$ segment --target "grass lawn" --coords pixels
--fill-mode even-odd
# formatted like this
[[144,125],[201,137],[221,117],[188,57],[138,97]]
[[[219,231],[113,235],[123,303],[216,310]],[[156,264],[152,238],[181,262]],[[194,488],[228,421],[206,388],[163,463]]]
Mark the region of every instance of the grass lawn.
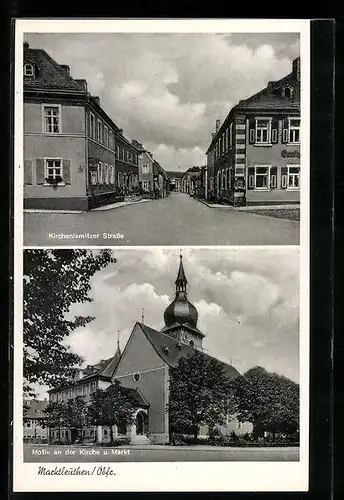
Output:
[[278,218],[300,221],[300,208],[282,209],[275,208],[271,208],[267,209],[262,209],[250,210],[250,213],[254,213],[260,215],[273,217]]

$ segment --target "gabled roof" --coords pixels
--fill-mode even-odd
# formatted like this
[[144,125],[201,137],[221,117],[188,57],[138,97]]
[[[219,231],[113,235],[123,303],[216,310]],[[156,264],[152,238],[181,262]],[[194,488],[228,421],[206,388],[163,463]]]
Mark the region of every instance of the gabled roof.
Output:
[[49,404],[48,401],[40,400],[26,400],[25,402],[24,400],[24,405],[29,408],[24,412],[24,418],[29,418],[34,419],[45,418],[46,416],[43,411],[47,406]]
[[24,89],[34,89],[61,90],[82,93],[87,93],[83,85],[68,75],[66,69],[55,61],[42,49],[38,49],[24,48],[24,63],[30,63],[36,66],[36,73],[34,77],[24,77]]
[[[169,366],[174,368],[178,366],[178,362],[181,357],[194,353],[195,349],[161,332],[159,332],[141,323],[137,322],[137,324],[150,342],[157,353]],[[229,379],[234,379],[241,374],[231,365],[219,360],[217,360],[222,366]],[[216,359],[204,352],[199,351],[204,357],[211,359]]]
[[[213,137],[206,153],[207,154],[213,145],[224,132],[224,126],[235,112],[242,113],[253,111],[262,112],[279,112],[277,111],[295,112],[300,111],[300,82],[293,71],[277,81],[270,81],[267,86],[255,94],[243,100],[240,100],[228,113],[225,119],[216,133]],[[282,97],[281,91],[284,86],[292,86],[294,90],[293,97]]]

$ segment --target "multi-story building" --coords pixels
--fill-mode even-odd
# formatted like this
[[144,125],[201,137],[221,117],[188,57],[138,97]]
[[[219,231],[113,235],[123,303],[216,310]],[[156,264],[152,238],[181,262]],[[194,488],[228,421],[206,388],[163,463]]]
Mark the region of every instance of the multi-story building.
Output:
[[99,205],[121,200],[126,193],[138,187],[138,151],[134,145],[124,137],[123,133],[100,105],[99,97],[92,96],[87,89],[87,81],[80,79],[72,79],[69,66],[57,64],[43,49],[31,49],[25,42],[24,50],[24,208],[87,210]]
[[35,399],[24,401],[23,430],[23,434],[24,442],[48,442],[49,436],[49,430],[46,424],[46,415],[44,414],[44,410],[48,404],[48,400],[40,400]]
[[293,61],[291,73],[277,81],[271,81],[264,89],[233,107],[222,124],[217,120],[215,133],[212,134],[212,140],[207,152],[207,197],[216,200],[234,205],[282,204],[299,203],[300,199],[300,57]]
[[178,192],[182,192],[182,179],[184,175],[185,171],[167,171],[167,175],[169,180],[169,190],[172,191]]
[[198,196],[201,183],[202,167],[197,166],[193,166],[188,169],[184,174],[181,182],[182,186],[181,188],[182,192],[187,193],[191,195],[196,195]]
[[142,190],[153,195],[157,198],[165,198],[168,193],[168,180],[167,173],[155,159],[152,153],[148,151],[146,151],[142,145],[136,141],[132,141],[139,150],[138,164],[139,168],[139,183]]
[[[212,359],[203,346],[203,340],[206,335],[198,327],[198,310],[187,298],[187,281],[181,257],[178,272],[175,282],[175,296],[164,312],[164,325],[159,332],[141,323],[136,323],[122,354],[119,348],[112,358],[102,360],[96,365],[87,367],[66,385],[49,391],[50,401],[66,401],[79,395],[84,397],[86,402],[90,401],[92,393],[98,388],[105,389],[116,380],[136,398],[137,406],[133,418],[133,422],[119,426],[113,426],[113,435],[118,438],[125,437],[133,443],[167,443],[169,439],[169,414],[168,410],[170,369],[178,366],[178,362],[181,357],[190,355],[196,349],[208,360]],[[89,426],[84,431],[84,441],[109,442],[110,428],[106,426]],[[234,431],[238,434],[252,433],[252,424],[238,421],[235,415],[228,415],[227,424],[220,428],[225,435]],[[74,442],[79,435],[78,429],[52,429],[51,435],[53,442]],[[218,360],[229,380],[240,375],[234,366]],[[200,426],[200,435],[206,438],[208,431],[207,426]]]

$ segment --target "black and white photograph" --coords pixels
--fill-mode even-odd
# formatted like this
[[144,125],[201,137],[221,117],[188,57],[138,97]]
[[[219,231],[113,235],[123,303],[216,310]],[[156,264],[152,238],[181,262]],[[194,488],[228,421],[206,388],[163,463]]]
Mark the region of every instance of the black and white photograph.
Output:
[[210,461],[298,461],[300,440],[299,399],[299,249],[281,247],[274,249],[185,250],[180,255],[174,249],[136,250],[37,249],[24,251],[24,395],[36,394],[34,398],[24,398],[23,428],[24,460],[32,462],[69,462],[100,461]]
[[15,492],[50,492],[307,491],[309,474],[309,213],[310,21],[306,20],[114,19],[101,20],[17,19],[15,36],[14,275],[13,483]]
[[29,245],[127,245],[298,245],[300,236],[301,136],[301,78],[300,33],[24,33],[22,69],[23,73],[24,225],[24,244]]

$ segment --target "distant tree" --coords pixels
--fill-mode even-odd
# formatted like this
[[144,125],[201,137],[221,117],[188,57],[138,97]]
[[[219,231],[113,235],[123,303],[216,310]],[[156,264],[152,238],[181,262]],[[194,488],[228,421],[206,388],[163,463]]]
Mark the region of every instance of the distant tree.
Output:
[[67,427],[76,429],[80,430],[81,442],[83,442],[83,429],[88,423],[88,411],[87,404],[83,396],[78,396],[73,399],[69,399],[66,404],[65,411],[65,416],[64,420]]
[[197,440],[200,425],[208,425],[210,432],[217,425],[224,425],[229,414],[231,414],[232,400],[229,381],[221,363],[215,359],[206,356],[196,350],[192,354],[180,358],[177,367],[170,369],[170,382],[169,403],[167,409],[169,413],[170,429],[171,434],[178,433],[183,433],[190,429]]
[[85,249],[51,250],[47,249],[37,250],[24,250],[23,286],[24,308],[23,331],[24,354],[23,369],[25,395],[32,393],[32,384],[38,383],[54,387],[66,381],[83,359],[79,356],[71,352],[63,342],[75,329],[86,325],[95,318],[88,316],[77,316],[73,318],[69,313],[72,305],[76,303],[92,302],[89,292],[91,288],[90,281],[95,273],[116,260],[112,258],[111,251],[103,250],[97,253]]
[[299,385],[286,377],[274,373],[270,373],[261,367],[256,367],[249,370],[243,375],[235,379],[232,383],[233,391],[237,413],[237,418],[241,421],[247,421],[253,424],[255,437],[260,432],[264,430],[272,432],[274,436],[278,432],[295,432],[299,426]]
[[113,384],[111,384],[106,390],[99,389],[91,395],[91,401],[88,410],[88,416],[89,422],[95,425],[105,425],[110,427],[110,442],[113,443],[113,425],[120,425],[123,423],[129,424],[133,422],[133,415],[138,406],[132,394],[127,389],[122,387],[119,381],[115,380]]
[[51,428],[58,428],[59,432],[59,443],[61,438],[61,427],[66,425],[67,407],[65,403],[61,401],[62,402],[50,402],[43,411],[45,415],[46,419],[46,424],[49,429],[49,443],[51,440]]

